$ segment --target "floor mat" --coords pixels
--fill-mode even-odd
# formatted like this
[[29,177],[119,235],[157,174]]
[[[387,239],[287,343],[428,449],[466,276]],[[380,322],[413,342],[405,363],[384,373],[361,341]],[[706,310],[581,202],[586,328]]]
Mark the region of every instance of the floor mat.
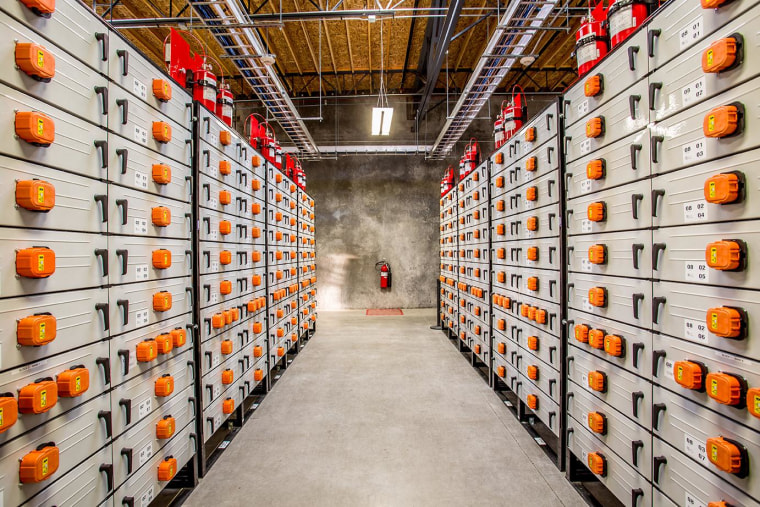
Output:
[[366,316],[383,316],[400,315],[404,315],[401,309],[395,308],[390,309],[366,309]]

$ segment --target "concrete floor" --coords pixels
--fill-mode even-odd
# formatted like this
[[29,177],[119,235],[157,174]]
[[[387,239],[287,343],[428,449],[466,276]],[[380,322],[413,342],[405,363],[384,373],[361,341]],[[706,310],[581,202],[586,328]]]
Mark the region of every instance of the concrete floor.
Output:
[[363,311],[320,312],[316,334],[186,502],[187,506],[209,507],[251,505],[297,506],[453,506],[478,505],[583,506],[587,505],[509,411],[441,332],[428,329],[434,321],[434,310],[406,310],[403,317],[366,317]]

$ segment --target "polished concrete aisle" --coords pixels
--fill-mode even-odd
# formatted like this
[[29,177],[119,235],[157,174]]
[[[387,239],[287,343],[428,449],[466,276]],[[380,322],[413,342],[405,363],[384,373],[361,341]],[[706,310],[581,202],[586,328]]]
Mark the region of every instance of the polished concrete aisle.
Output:
[[184,505],[202,507],[233,506],[531,506],[581,506],[585,503],[499,399],[441,332],[428,329],[434,321],[434,310],[405,310],[405,316],[366,317],[363,311],[320,312],[316,334],[286,372]]

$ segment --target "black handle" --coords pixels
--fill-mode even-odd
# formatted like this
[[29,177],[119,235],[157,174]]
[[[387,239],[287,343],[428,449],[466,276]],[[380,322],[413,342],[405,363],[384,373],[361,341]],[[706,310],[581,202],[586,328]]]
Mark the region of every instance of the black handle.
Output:
[[123,148],[116,149],[116,153],[120,160],[121,174],[126,174],[127,170],[128,160],[128,150]]
[[132,448],[123,448],[120,453],[122,457],[123,456],[126,457],[127,461],[127,473],[128,475],[132,473],[133,453],[133,452]]
[[96,311],[102,315],[104,323],[104,331],[108,331],[110,328],[110,320],[109,307],[108,303],[97,303],[95,306]]
[[633,316],[635,319],[639,319],[639,303],[644,300],[644,294],[638,293],[632,295]]
[[658,271],[659,261],[659,254],[666,249],[666,243],[654,243],[653,246],[652,257],[652,261],[653,269]]
[[633,367],[638,369],[639,365],[639,354],[645,347],[644,343],[637,342],[637,343],[632,344],[632,355]]
[[134,498],[132,497],[124,497],[122,500],[122,506],[129,507],[134,507]]
[[99,472],[105,472],[108,486],[108,491],[113,489],[113,464],[102,464],[99,468]]
[[122,218],[122,225],[127,225],[128,217],[128,201],[125,199],[118,199],[115,201],[118,208],[120,209]]
[[635,59],[635,55],[637,55],[639,51],[639,47],[637,46],[629,46],[628,51],[629,68],[632,72],[636,70]]
[[647,42],[648,56],[652,59],[654,56],[654,39],[659,37],[661,34],[661,29],[650,29],[648,32]]
[[644,198],[643,194],[632,194],[631,199],[631,206],[632,216],[634,220],[637,220],[639,215],[638,210],[638,205]]
[[211,434],[215,433],[215,425],[214,418],[212,417],[207,417],[206,419],[211,425]]
[[652,377],[658,377],[657,371],[658,369],[660,359],[664,358],[666,356],[666,352],[663,350],[655,350],[652,354]]
[[667,463],[667,459],[663,456],[653,457],[653,475],[654,473],[653,479],[655,483],[659,483],[660,477],[660,471],[661,467]]
[[639,269],[639,260],[640,254],[644,248],[644,244],[632,244],[632,260],[634,269]]
[[101,161],[101,169],[107,169],[108,165],[108,144],[106,140],[94,140],[94,145],[98,151],[100,155]]
[[656,96],[656,92],[662,88],[663,84],[660,82],[653,82],[649,84],[649,109],[654,111],[656,108],[654,103]]
[[[659,159],[657,149],[660,144],[664,141],[664,136],[652,136],[650,142],[650,152],[651,150],[650,156],[653,163],[659,163]],[[654,207],[654,202],[653,205]]]
[[640,391],[635,391],[637,392],[632,392],[632,413],[635,418],[639,418],[639,411],[638,407],[639,403],[644,397],[644,393]]
[[96,257],[100,259],[102,267],[103,277],[107,277],[109,273],[108,253],[107,249],[96,249],[94,253]]
[[125,49],[121,49],[116,51],[117,55],[122,63],[122,76],[127,76],[129,72],[129,54]]
[[123,369],[124,371],[124,375],[128,375],[130,368],[130,350],[126,349],[121,349],[116,353],[122,360],[124,365]]
[[121,110],[122,115],[121,124],[125,126],[128,122],[129,107],[129,103],[127,99],[117,99],[116,102],[117,105]]
[[95,93],[100,96],[101,101],[101,105],[102,115],[108,115],[108,88],[103,86],[98,86],[94,88]]
[[556,181],[554,180],[549,180],[548,183],[548,195],[551,199],[552,195],[552,188],[556,183]]
[[111,411],[106,411],[102,410],[98,412],[98,418],[104,421],[106,425],[106,435],[108,438],[112,438],[112,424]]
[[652,318],[653,324],[659,324],[659,311],[660,307],[666,303],[666,297],[653,297]]
[[652,421],[652,428],[655,430],[659,430],[659,417],[662,412],[666,411],[666,405],[662,403],[653,404]]
[[97,195],[93,197],[95,201],[100,206],[102,218],[101,223],[108,223],[108,210],[107,195]]
[[556,386],[556,379],[550,379],[549,382],[549,395],[552,396],[553,396],[553,388],[555,384]]
[[128,325],[129,321],[129,300],[119,299],[117,301],[117,305],[122,311],[122,317],[123,325]]
[[652,217],[658,217],[657,211],[659,199],[665,195],[665,190],[659,189],[653,189],[652,192]]
[[98,365],[103,367],[104,373],[104,384],[110,384],[111,380],[110,362],[109,358],[97,358],[95,362]]
[[119,402],[119,406],[124,407],[125,410],[126,422],[127,425],[131,424],[131,414],[132,408],[131,399],[121,399]]
[[104,32],[95,33],[96,40],[100,42],[102,54],[101,61],[108,61],[109,47],[109,38],[108,33]]
[[122,266],[121,273],[122,275],[126,275],[128,267],[128,250],[122,249],[118,249],[120,250],[116,250],[116,255],[120,258],[121,262],[121,268]]
[[638,154],[643,148],[641,144],[630,144],[630,150],[631,166],[632,170],[638,170],[638,165],[637,161],[638,159]]
[[641,95],[633,95],[629,96],[629,111],[631,118],[635,120],[636,118],[636,112],[637,106],[641,99]]
[[632,498],[631,503],[631,507],[637,507],[638,503],[638,499],[644,496],[644,492],[641,488],[631,489],[631,496]]
[[631,442],[632,452],[632,462],[635,467],[638,467],[638,452],[642,447],[643,449],[644,444],[642,441],[638,440]]

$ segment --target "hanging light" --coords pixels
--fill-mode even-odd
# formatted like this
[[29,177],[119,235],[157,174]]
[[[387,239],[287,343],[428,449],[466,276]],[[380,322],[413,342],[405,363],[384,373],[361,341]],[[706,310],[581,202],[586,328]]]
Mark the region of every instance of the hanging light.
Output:
[[389,106],[384,80],[384,63],[383,40],[383,22],[381,19],[381,57],[380,82],[377,106],[372,109],[372,128],[371,132],[373,136],[380,135],[386,136],[390,134],[390,128],[394,110],[393,108]]

